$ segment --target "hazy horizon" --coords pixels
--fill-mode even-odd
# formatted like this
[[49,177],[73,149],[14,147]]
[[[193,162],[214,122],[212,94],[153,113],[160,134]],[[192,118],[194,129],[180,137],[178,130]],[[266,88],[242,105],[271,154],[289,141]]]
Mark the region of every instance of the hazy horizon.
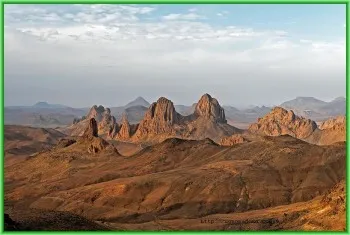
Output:
[[247,5],[243,4],[221,5],[89,5],[82,4],[59,5],[5,5],[5,106],[32,105],[40,101],[74,107],[90,107],[95,104],[100,104],[110,107],[123,106],[140,95],[151,103],[163,95],[177,104],[190,105],[197,101],[205,92],[218,99],[221,105],[228,105],[240,108],[251,105],[264,106],[277,105],[297,97],[313,97],[325,101],[330,101],[341,96],[345,97],[346,76],[345,63],[345,5],[289,4]]
[[[24,106],[32,106],[38,103],[43,102],[47,103],[51,105],[62,105],[74,108],[89,108],[93,106],[94,105],[101,105],[105,107],[120,107],[126,105],[140,97],[144,99],[151,104],[154,102],[156,102],[158,98],[154,100],[149,100],[144,97],[140,96],[138,96],[126,103],[118,105],[108,105],[101,103],[96,103],[88,105],[76,107],[70,106],[69,104],[59,103],[54,103],[43,100],[40,100],[32,104],[24,105],[25,104],[9,105],[5,105],[5,107],[14,107],[19,106],[17,107]],[[273,104],[263,104],[259,105],[253,104],[244,105],[236,104],[237,105],[229,104],[224,104],[219,101],[221,100],[218,100],[221,106],[229,106],[237,108],[246,108],[254,106],[266,106],[268,107],[277,106],[289,100],[286,100],[279,103]],[[175,105],[181,105],[190,106],[197,102],[199,99],[191,103],[177,103],[170,99],[174,104]],[[340,96],[336,97],[332,98],[334,99],[326,100],[319,99],[316,97],[310,97],[322,101],[329,102],[338,98],[346,98],[343,96]],[[307,96],[303,96],[304,99]],[[292,98],[295,99],[299,97],[297,97]],[[217,97],[212,97],[215,98]]]

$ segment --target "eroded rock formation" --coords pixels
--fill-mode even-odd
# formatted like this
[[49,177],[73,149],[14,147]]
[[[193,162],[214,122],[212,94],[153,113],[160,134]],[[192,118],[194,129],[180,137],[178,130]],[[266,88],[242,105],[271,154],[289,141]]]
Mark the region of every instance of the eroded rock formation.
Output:
[[90,118],[89,123],[84,132],[83,137],[91,138],[94,137],[98,137],[98,126],[96,120],[94,118]]
[[202,117],[207,118],[219,123],[225,123],[228,121],[226,121],[224,109],[220,106],[219,102],[214,98],[213,98],[208,94],[204,94],[196,105],[194,113],[195,117]]
[[315,122],[309,119],[306,119],[302,117],[296,116],[293,111],[289,110],[289,111],[283,108],[279,107],[274,107],[272,111],[263,117],[258,119],[258,122],[251,125],[248,130],[253,133],[255,133],[270,136],[278,136],[287,134],[297,138],[302,139],[306,138],[312,134],[317,128],[317,126]]
[[135,139],[140,139],[147,136],[153,136],[159,134],[163,134],[165,133],[169,135],[174,135],[175,131],[172,125],[180,123],[181,115],[176,112],[173,103],[169,100],[161,96],[158,101],[152,104],[149,108],[145,115],[144,119],[141,121],[135,134]]

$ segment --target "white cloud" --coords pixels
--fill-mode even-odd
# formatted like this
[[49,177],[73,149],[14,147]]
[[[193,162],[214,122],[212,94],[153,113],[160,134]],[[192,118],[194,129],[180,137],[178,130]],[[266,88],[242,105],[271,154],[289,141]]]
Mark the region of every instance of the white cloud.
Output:
[[190,13],[186,14],[171,14],[163,16],[162,19],[167,20],[193,20],[204,19],[206,18],[202,16],[194,13]]
[[[12,76],[22,76],[34,79],[41,76],[49,77],[54,76],[69,77],[77,87],[87,76],[99,79],[86,79],[89,86],[107,88],[112,84],[136,86],[151,84],[162,84],[163,79],[167,78],[167,84],[178,84],[181,80],[189,85],[208,84],[209,89],[218,76],[227,88],[233,78],[236,81],[243,78],[244,82],[254,83],[258,77],[271,79],[267,73],[278,74],[279,77],[292,77],[296,80],[315,79],[319,77],[345,72],[345,41],[308,40],[285,31],[252,28],[234,25],[224,26],[212,25],[206,21],[201,23],[200,16],[192,12],[187,14],[169,14],[162,20],[145,21],[143,17],[157,10],[153,7],[114,5],[110,7],[103,5],[77,5],[74,11],[56,8],[41,9],[37,7],[23,8],[19,6],[5,10],[5,71]],[[304,75],[294,76],[296,72]]]
[[63,23],[72,23],[71,21],[82,23],[101,23],[108,24],[118,22],[133,22],[138,21],[138,16],[147,15],[154,11],[156,8],[152,7],[130,6],[115,4],[109,5],[95,4],[91,5],[79,4],[75,4],[71,5],[71,9],[67,10],[63,8],[55,7],[55,8],[50,5],[43,7],[39,7],[35,5],[27,5],[23,6],[19,5],[6,5],[5,10],[5,24],[11,24],[20,23],[23,25],[30,25],[44,23],[42,24],[47,24],[51,21],[56,24]]
[[299,42],[302,43],[312,43],[312,41],[310,40],[304,39],[300,39]]

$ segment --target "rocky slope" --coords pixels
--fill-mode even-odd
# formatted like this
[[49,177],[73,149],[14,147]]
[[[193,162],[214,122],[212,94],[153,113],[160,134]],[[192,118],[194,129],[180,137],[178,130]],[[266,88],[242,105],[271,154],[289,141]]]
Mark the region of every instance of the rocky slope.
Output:
[[24,126],[9,125],[5,125],[4,130],[4,145],[5,157],[6,159],[5,164],[12,164],[18,161],[20,161],[29,156],[38,152],[43,151],[52,147],[57,144],[60,139],[65,137],[64,134],[56,130],[48,128],[36,128]]
[[[83,216],[89,219],[121,224],[126,228],[132,224],[134,228],[154,223],[155,219],[167,222],[184,220],[180,227],[191,228],[192,218],[200,226],[200,219],[217,214],[222,218],[224,214],[230,213],[237,219],[244,213],[249,213],[246,218],[267,218],[274,215],[273,210],[270,215],[259,214],[259,210],[295,203],[305,202],[325,193],[345,177],[345,144],[326,146],[312,145],[289,136],[264,137],[260,140],[229,147],[220,146],[207,139],[199,141],[172,138],[153,146],[147,147],[132,156],[124,157],[119,154],[103,150],[90,154],[88,150],[91,140],[82,140],[63,148],[59,147],[32,157],[21,163],[10,166],[5,169],[5,201],[14,208],[27,207],[50,210],[66,211]],[[160,229],[155,225],[151,229]]]

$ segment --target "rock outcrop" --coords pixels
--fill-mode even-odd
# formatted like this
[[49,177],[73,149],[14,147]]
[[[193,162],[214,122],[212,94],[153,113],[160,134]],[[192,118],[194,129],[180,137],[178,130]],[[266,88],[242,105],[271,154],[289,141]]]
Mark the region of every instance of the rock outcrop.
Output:
[[127,140],[128,139],[131,137],[131,128],[126,115],[124,113],[122,120],[121,126],[119,131],[117,135],[117,139],[123,140]]
[[116,126],[116,119],[115,117],[111,115],[111,112],[109,108],[105,108],[103,113],[102,114],[102,118],[100,122],[98,124],[99,134],[102,134],[107,133],[113,128]]
[[102,120],[104,112],[106,111],[104,107],[102,105],[96,106],[98,105],[94,105],[90,110],[87,116],[87,120],[88,119],[94,118],[97,122],[100,122]]
[[81,144],[88,145],[88,147],[87,151],[94,154],[100,152],[104,150],[106,150],[110,151],[114,153],[118,153],[118,152],[114,147],[114,146],[110,144],[105,140],[102,138],[98,137],[98,126],[96,120],[93,118],[91,118],[88,125],[85,130],[83,136],[79,139],[79,143]]
[[196,118],[200,117],[204,117],[205,118],[210,119],[218,123],[227,123],[224,110],[216,99],[211,97],[209,94],[204,94],[196,105],[195,109],[194,114]]
[[120,129],[120,125],[119,127],[118,123],[114,123],[116,124],[110,126],[108,131],[107,136],[110,139],[116,138],[115,137],[118,133]]
[[90,118],[89,123],[84,132],[83,137],[89,138],[98,137],[98,126],[96,120],[94,118]]
[[252,133],[260,134],[270,136],[275,136],[286,135],[286,134],[299,139],[304,139],[311,135],[317,128],[317,124],[312,120],[297,116],[291,110],[287,111],[286,109],[279,107],[274,107],[272,111],[263,117],[258,119],[258,122],[251,125],[248,130]]
[[91,142],[89,146],[88,147],[88,151],[89,153],[93,153],[94,154],[106,149],[106,148],[111,146],[110,145],[108,142],[101,138],[94,138]]
[[71,136],[82,136],[88,124],[90,119],[95,119],[98,127],[98,135],[105,135],[109,138],[113,138],[119,130],[119,126],[117,122],[115,117],[111,115],[111,110],[100,105],[101,106],[94,105],[90,110],[88,114],[79,119],[80,118],[75,118],[72,125],[60,130],[61,132]]
[[165,134],[169,136],[176,134],[173,125],[178,124],[181,119],[181,115],[176,112],[173,103],[169,100],[163,97],[160,97],[157,102],[152,103],[145,115],[143,120],[140,123],[134,137],[135,140],[142,139],[143,137],[147,137],[156,135],[161,134]]
[[325,121],[319,125],[319,129],[318,129],[310,136],[306,139],[304,140],[306,141],[313,144],[322,145],[329,145],[334,144],[338,142],[342,142],[346,141],[346,120],[345,116],[338,116],[340,117],[333,118]]
[[179,120],[180,115],[175,111],[175,108],[172,101],[169,100],[164,97],[161,97],[155,102],[151,105],[146,114],[145,117],[146,120],[150,120],[157,121],[160,123],[165,124],[169,124],[171,125],[177,123]]
[[342,131],[343,129],[345,132],[346,126],[346,117],[344,116],[338,116],[338,117],[331,119],[327,120],[320,124],[319,129],[324,130],[329,129]]
[[226,137],[223,137],[220,142],[220,145],[225,146],[232,146],[236,144],[242,143],[249,142],[248,140],[241,135],[239,134],[234,134],[234,135]]

